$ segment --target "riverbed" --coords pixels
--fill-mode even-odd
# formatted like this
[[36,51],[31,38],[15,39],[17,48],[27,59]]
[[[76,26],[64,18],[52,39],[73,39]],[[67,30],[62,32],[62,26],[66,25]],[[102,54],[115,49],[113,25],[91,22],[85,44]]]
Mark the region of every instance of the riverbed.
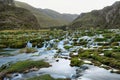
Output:
[[[79,67],[71,67],[70,64],[70,59],[69,61],[70,55],[69,57],[70,51],[78,50],[77,49],[81,48],[88,49],[81,46],[74,46],[69,50],[65,49],[64,47],[64,43],[68,41],[68,44],[66,44],[71,46],[72,41],[71,41],[68,39],[64,39],[56,43],[54,38],[46,43],[45,41],[43,47],[39,48],[37,48],[38,51],[34,53],[28,53],[30,54],[23,53],[19,53],[19,49],[12,49],[8,48],[1,51],[4,52],[9,52],[15,55],[11,56],[1,56],[0,59],[0,66],[2,66],[4,64],[10,63],[14,63],[18,61],[29,60],[27,59],[36,60],[45,60],[45,61],[50,63],[51,67],[46,68],[42,68],[37,71],[33,71],[28,73],[14,73],[11,78],[7,78],[7,77],[3,80],[18,80],[30,78],[36,76],[44,75],[45,74],[49,74],[54,78],[71,78],[71,80],[120,80],[120,76],[119,74],[111,73],[110,71],[103,68],[99,68],[99,67],[92,65],[90,65],[86,64],[82,66],[84,66],[88,68],[89,69],[83,69]],[[56,45],[57,49],[51,47],[51,43],[52,45]],[[84,38],[93,40],[89,37],[84,36],[86,37],[81,37]],[[75,71],[79,69],[80,70],[79,75]],[[97,44],[92,44],[92,49],[93,47],[93,46],[97,46]],[[57,57],[53,57],[57,54],[59,55]],[[59,52],[57,51],[60,50]],[[48,49],[49,48],[51,49]]]

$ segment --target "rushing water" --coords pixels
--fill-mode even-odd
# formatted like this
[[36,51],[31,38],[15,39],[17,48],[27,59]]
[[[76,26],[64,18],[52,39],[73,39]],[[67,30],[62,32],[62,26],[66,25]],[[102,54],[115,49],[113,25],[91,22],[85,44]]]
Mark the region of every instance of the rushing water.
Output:
[[[77,67],[72,67],[68,64],[70,64],[70,60],[66,59],[58,58],[54,58],[54,56],[57,52],[58,51],[54,49],[48,50],[47,51],[47,47],[51,47],[50,43],[51,44],[54,44],[54,40],[52,40],[48,42],[45,42],[43,47],[38,49],[38,52],[37,52],[33,54],[32,53],[30,54],[24,54],[26,53],[21,54],[17,54],[18,52],[18,50],[13,50],[12,53],[16,54],[15,56],[3,57],[0,58],[0,67],[3,64],[10,62],[15,62],[17,61],[30,59],[34,60],[38,60],[43,59],[51,64],[52,66],[48,68],[41,68],[40,70],[31,72],[24,74],[14,73],[12,76],[11,80],[19,80],[28,78],[41,75],[46,74],[50,74],[52,77],[57,78],[72,78],[70,79],[77,80],[120,80],[120,75],[112,73],[109,73],[111,72],[102,68],[97,67],[92,65],[83,65],[89,68],[85,70],[83,68],[82,72],[80,71],[79,73],[83,75],[79,75],[76,79],[76,77],[73,79],[73,76],[77,75],[76,74],[76,69],[80,69]],[[63,41],[58,42],[57,47],[59,49],[61,49],[61,54],[60,56],[66,55],[64,56],[69,57],[68,54],[70,53],[69,51],[64,49],[64,41],[66,40],[61,40]],[[76,47],[72,48],[74,49],[78,48]],[[7,78],[3,79],[6,80],[7,80]],[[88,37],[83,37],[86,38]],[[69,42],[70,44],[70,41]]]
[[120,80],[120,75],[119,74],[111,73],[109,73],[111,72],[105,69],[101,68],[100,68],[96,66],[90,65],[85,65],[88,66],[89,69],[88,69],[83,72],[83,76],[79,77],[80,80]]
[[[76,68],[75,67],[71,67],[69,66],[70,62],[69,60],[62,59],[58,58],[57,60],[59,60],[59,62],[55,62],[51,63],[52,67],[47,68],[43,68],[39,70],[39,73],[43,73],[43,72],[47,74],[50,74],[52,77],[57,78],[71,78],[73,74],[74,76],[76,74],[76,70],[75,72]],[[58,72],[59,72],[59,73],[58,74]]]

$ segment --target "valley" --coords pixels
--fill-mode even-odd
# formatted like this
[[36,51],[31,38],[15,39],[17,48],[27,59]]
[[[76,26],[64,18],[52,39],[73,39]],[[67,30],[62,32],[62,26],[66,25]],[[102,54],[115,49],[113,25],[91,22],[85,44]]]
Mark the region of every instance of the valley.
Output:
[[[80,13],[80,15],[76,14],[62,13],[46,8],[43,9],[34,7],[27,3],[11,0],[0,0],[0,80],[120,80],[120,1],[116,1],[115,3],[110,6],[105,7],[102,9],[84,13]],[[52,5],[53,6],[56,4]]]

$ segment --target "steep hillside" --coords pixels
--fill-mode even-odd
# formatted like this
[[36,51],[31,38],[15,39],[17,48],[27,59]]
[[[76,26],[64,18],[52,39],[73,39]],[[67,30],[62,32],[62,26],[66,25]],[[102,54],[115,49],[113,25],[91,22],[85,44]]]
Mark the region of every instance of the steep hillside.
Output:
[[79,16],[76,14],[62,14],[53,10],[49,9],[39,9],[40,11],[54,19],[59,20],[68,21],[66,22],[71,22]]
[[72,22],[70,26],[73,28],[79,27],[86,28],[84,27],[90,28],[88,27],[103,28],[120,28],[120,1],[119,1],[115,3],[111,6],[106,7],[101,10],[94,10],[88,13],[83,13],[77,18]]
[[38,9],[33,7],[26,3],[16,1],[16,3],[15,1],[16,6],[24,8],[30,10],[36,17],[40,25],[44,28],[55,26],[59,26],[68,24],[71,20],[71,22],[79,15],[68,15],[68,18],[66,15],[68,14],[65,14],[65,16],[55,11],[47,9],[39,9],[41,8]]
[[34,15],[33,16],[31,12],[27,10],[22,8],[18,8],[14,6],[5,4],[4,6],[3,2],[0,2],[0,30],[11,29],[39,29],[40,27],[37,21],[37,20]]

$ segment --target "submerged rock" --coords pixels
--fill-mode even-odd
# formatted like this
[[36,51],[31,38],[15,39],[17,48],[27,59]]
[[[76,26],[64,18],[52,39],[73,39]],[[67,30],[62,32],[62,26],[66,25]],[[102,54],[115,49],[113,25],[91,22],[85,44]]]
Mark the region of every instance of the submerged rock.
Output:
[[59,62],[59,60],[56,60],[56,62]]
[[88,69],[88,67],[83,65],[84,66],[82,66],[77,69],[76,70],[76,74],[71,77],[74,79],[75,79],[82,76],[84,71]]

